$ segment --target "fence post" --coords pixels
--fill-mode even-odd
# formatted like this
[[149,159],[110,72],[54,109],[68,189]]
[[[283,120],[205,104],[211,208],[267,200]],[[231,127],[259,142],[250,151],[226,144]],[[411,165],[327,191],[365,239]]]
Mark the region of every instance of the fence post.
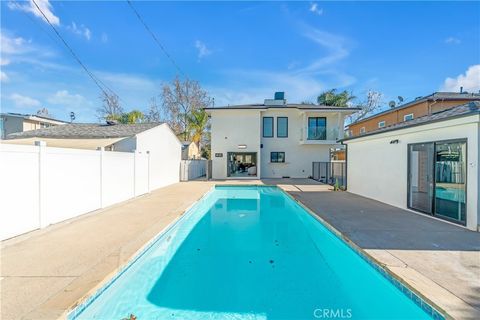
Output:
[[148,173],[147,178],[148,176],[147,183],[147,190],[149,194],[151,192],[150,177],[151,173],[150,164],[150,151],[146,151],[147,157],[147,171]]
[[42,228],[48,226],[48,216],[46,208],[46,191],[47,187],[46,182],[47,182],[46,167],[46,161],[47,163],[46,154],[46,141],[35,141],[35,145],[38,146],[38,153],[39,183],[39,227]]
[[104,208],[103,193],[104,195],[103,188],[103,177],[104,169],[103,171],[104,163],[104,154],[105,150],[104,147],[97,147],[97,151],[99,151],[99,162],[100,170],[99,179],[100,189],[99,187],[100,193],[99,191],[100,197],[100,208]]

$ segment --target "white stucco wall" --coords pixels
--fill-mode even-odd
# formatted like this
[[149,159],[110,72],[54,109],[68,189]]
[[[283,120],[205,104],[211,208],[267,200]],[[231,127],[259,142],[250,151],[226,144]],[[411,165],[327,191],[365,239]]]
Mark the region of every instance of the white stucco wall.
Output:
[[[348,145],[347,154],[347,177],[348,191],[402,208],[407,209],[407,190],[408,144],[455,139],[467,139],[467,227],[475,231],[479,222],[479,191],[478,182],[479,172],[478,168],[479,162],[479,116],[477,115],[428,124],[360,138],[344,142]],[[399,144],[389,144],[393,139],[399,139]]]
[[181,143],[167,124],[164,124],[143,132],[137,135],[136,150],[141,152],[150,151],[150,188],[155,189],[169,185],[180,181]]
[[[215,110],[211,117],[211,139],[212,179],[223,179],[227,178],[227,152],[257,152],[257,163],[261,163],[260,144],[260,137],[261,119],[259,110]],[[261,168],[257,166],[257,177],[261,176]],[[246,145],[246,149],[239,149],[237,145]],[[215,153],[222,153],[223,157],[216,157]]]
[[[337,137],[338,132],[343,133],[344,115],[337,112],[309,112],[305,114],[300,110],[293,108],[286,108],[280,107],[267,109],[215,110],[211,112],[211,120],[212,170],[214,179],[227,179],[227,152],[257,152],[257,160],[259,164],[257,177],[264,178],[279,178],[287,176],[293,178],[305,178],[312,175],[312,161],[329,161],[330,148],[338,145],[334,141]],[[305,140],[307,125],[307,117],[327,117],[327,136],[333,140],[327,142],[321,141],[302,143],[302,136]],[[274,138],[263,138],[262,125],[262,119],[264,117],[274,117]],[[288,138],[277,138],[277,117],[288,117]],[[285,152],[286,163],[270,163],[270,152]],[[246,145],[247,149],[239,149],[237,145]],[[215,153],[221,153],[224,157],[216,157]]]
[[[261,117],[274,117],[274,137],[270,138],[261,138],[261,142],[264,146],[261,150],[263,160],[261,164],[262,174],[262,178],[279,178],[283,177],[300,178],[306,178],[312,175],[312,162],[317,161],[325,162],[329,161],[330,149],[336,144],[304,144],[300,143],[303,134],[305,138],[307,125],[306,120],[309,117],[327,117],[327,132],[331,132],[338,127],[338,113],[312,112],[304,116],[298,109],[278,109],[270,109],[261,113]],[[288,117],[288,138],[277,138],[277,117]],[[285,163],[270,163],[271,152],[285,152]],[[343,118],[340,120],[343,128]],[[262,131],[259,135],[262,136]]]

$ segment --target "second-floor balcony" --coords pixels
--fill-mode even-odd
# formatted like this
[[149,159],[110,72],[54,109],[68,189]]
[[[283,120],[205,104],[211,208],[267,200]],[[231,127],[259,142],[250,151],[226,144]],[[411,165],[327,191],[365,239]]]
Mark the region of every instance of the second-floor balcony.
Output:
[[310,127],[311,128],[306,127],[300,129],[300,144],[336,144],[338,140],[343,138],[343,131],[338,130],[338,128],[318,127],[314,128]]

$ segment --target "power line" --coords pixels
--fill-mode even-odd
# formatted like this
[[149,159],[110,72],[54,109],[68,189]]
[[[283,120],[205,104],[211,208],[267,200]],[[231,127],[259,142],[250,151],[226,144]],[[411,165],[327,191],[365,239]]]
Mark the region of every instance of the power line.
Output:
[[186,75],[173,58],[167,51],[166,49],[161,43],[153,32],[148,26],[137,10],[135,8],[131,2],[130,0],[126,0],[128,4],[139,20],[143,25],[147,31],[152,37],[156,43],[167,57],[180,74],[186,78],[188,78]]
[[[63,38],[59,32],[50,21],[45,14],[40,8],[38,5],[35,0],[32,0],[37,9],[42,15],[46,21],[51,27],[55,33],[62,42],[66,47],[75,59],[81,66],[102,92],[107,96],[109,96],[109,94],[105,91],[104,86],[108,91],[109,91],[117,96],[119,95],[114,92],[114,91],[107,86],[90,71],[80,59],[74,51],[68,44],[64,38]],[[104,87],[102,87],[103,84]]]

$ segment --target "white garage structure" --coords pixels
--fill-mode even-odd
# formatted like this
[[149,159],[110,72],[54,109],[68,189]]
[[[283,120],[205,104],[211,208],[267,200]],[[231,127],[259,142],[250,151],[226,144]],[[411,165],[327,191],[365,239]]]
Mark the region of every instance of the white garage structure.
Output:
[[342,140],[347,146],[347,180],[349,192],[377,200],[401,208],[413,210],[465,226],[472,230],[479,230],[480,218],[479,170],[480,102],[472,102],[445,111],[404,122],[359,136],[349,138]]

